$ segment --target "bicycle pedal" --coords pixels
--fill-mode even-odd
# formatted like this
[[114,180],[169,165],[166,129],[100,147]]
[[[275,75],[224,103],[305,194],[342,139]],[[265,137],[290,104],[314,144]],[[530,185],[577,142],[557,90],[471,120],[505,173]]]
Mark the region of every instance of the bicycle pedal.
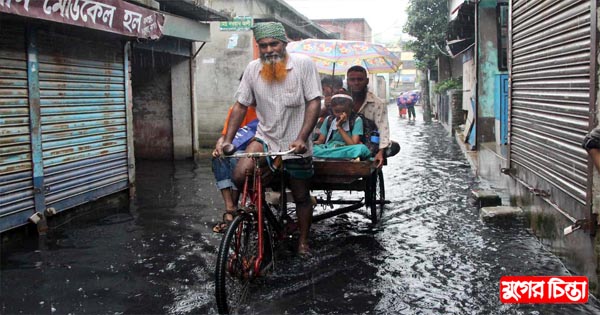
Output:
[[268,275],[269,271],[271,271],[271,270],[273,266],[273,262],[272,261],[270,262],[260,269],[259,276],[264,276]]

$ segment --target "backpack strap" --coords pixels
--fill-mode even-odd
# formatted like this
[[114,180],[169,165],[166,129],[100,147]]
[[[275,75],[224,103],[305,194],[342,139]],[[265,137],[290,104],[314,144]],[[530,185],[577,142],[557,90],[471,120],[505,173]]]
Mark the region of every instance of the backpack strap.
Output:
[[357,117],[361,117],[356,112],[352,111],[349,120],[349,124],[350,132],[354,131],[353,130],[355,121]]
[[333,120],[335,116],[333,115],[329,115],[327,118],[326,123],[327,131],[326,140],[325,138],[325,143],[327,143],[331,137],[333,133],[333,132],[331,129],[331,125]]

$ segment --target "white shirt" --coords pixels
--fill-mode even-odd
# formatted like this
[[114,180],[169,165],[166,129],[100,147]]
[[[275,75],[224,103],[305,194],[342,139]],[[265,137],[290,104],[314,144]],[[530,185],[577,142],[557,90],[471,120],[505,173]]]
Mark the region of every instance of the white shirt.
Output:
[[[288,150],[291,143],[296,140],[303,124],[307,102],[322,96],[320,80],[315,63],[307,56],[290,53],[286,64],[287,76],[283,82],[268,83],[259,76],[262,69],[262,64],[259,59],[250,62],[246,68],[236,94],[237,102],[247,106],[256,102],[256,110],[259,121],[256,137],[266,142],[270,151],[283,151]],[[312,140],[310,136],[307,142],[308,151],[302,156],[312,156]]]

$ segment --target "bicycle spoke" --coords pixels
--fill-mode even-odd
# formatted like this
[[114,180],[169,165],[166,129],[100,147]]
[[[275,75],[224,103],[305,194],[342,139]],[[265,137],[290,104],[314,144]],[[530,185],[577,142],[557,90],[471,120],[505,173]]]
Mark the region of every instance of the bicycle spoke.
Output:
[[[219,251],[219,258],[217,264],[216,277],[216,293],[218,309],[220,313],[237,313],[243,308],[251,293],[250,287],[255,279],[260,276],[256,273],[254,268],[259,251],[258,244],[258,239],[257,222],[251,214],[246,214],[241,217],[236,218],[226,233]],[[261,263],[261,276],[272,261],[272,251],[270,234],[265,232],[264,239],[264,255]]]
[[227,288],[230,290],[227,294],[227,302],[230,315],[239,313],[245,304],[249,294],[250,290],[250,279],[243,280],[236,278],[229,277],[227,281],[228,283]]

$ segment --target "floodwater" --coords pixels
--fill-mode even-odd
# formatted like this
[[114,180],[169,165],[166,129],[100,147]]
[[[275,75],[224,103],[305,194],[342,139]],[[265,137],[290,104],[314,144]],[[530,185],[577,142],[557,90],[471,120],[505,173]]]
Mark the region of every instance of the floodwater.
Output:
[[[525,223],[519,219],[501,224],[485,224],[478,218],[478,209],[470,205],[468,196],[471,189],[487,186],[475,178],[459,148],[438,123],[423,123],[419,112],[416,123],[397,118],[396,106],[390,105],[391,137],[401,143],[402,151],[384,168],[387,205],[381,223],[373,227],[367,217],[360,213],[345,214],[313,224],[313,257],[303,260],[292,253],[293,242],[280,249],[275,271],[266,280],[254,287],[246,311],[255,314],[538,314],[600,314],[600,307],[592,296],[586,305],[504,305],[499,302],[499,277],[505,275],[568,275],[568,270],[529,233]],[[3,244],[0,286],[0,314],[213,314],[217,312],[214,298],[213,273],[220,237],[209,230],[220,216],[222,203],[214,185],[209,163],[139,161],[137,173],[137,197],[128,204],[99,209],[92,215],[82,215],[54,228],[46,235]]]

